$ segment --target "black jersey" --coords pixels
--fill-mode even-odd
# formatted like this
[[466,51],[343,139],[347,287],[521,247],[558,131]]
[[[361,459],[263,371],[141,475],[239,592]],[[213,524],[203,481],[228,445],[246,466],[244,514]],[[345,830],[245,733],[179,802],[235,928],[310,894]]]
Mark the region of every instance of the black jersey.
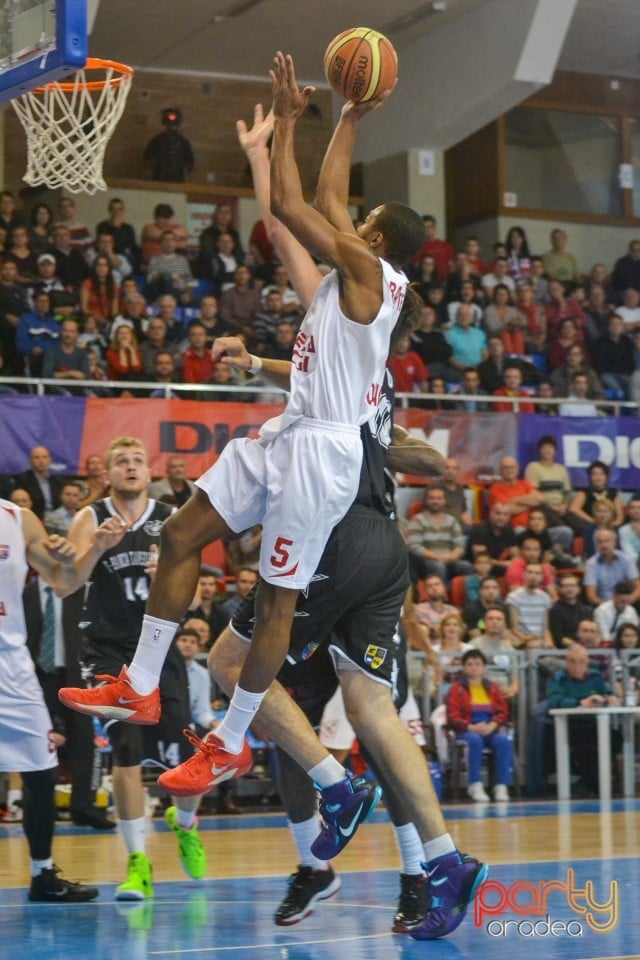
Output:
[[393,415],[395,395],[392,372],[387,368],[383,380],[381,397],[374,416],[371,420],[361,426],[360,430],[363,447],[363,457],[359,485],[354,504],[369,507],[388,516],[393,515],[393,484],[385,468],[385,456],[393,437]]
[[[150,588],[150,577],[145,571],[152,556],[151,546],[159,546],[160,534],[163,523],[174,512],[171,506],[150,499],[143,515],[125,534],[119,544],[104,553],[94,568],[87,583],[81,628],[87,639],[112,641],[138,637]],[[92,503],[89,508],[94,512],[97,526],[117,513],[109,497]]]

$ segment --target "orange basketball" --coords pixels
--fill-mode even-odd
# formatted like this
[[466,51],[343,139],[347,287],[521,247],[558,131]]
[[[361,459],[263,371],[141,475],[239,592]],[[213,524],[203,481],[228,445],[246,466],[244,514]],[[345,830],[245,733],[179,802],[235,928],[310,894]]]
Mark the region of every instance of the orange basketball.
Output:
[[356,102],[365,102],[386,91],[392,86],[397,76],[398,62],[394,47],[384,35],[373,29],[359,27],[344,31],[331,41],[324,55],[324,67],[327,80],[334,91],[346,99]]

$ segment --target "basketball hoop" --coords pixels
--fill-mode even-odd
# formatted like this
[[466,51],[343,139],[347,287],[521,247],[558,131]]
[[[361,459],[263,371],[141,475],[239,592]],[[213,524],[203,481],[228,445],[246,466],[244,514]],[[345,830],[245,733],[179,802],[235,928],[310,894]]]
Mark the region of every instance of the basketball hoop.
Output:
[[113,61],[91,58],[69,81],[54,81],[26,92],[11,102],[26,133],[28,150],[27,170],[23,179],[31,186],[45,185],[51,189],[63,187],[72,193],[86,192],[91,195],[107,188],[103,176],[103,164],[106,147],[123,111],[134,73],[131,67]]

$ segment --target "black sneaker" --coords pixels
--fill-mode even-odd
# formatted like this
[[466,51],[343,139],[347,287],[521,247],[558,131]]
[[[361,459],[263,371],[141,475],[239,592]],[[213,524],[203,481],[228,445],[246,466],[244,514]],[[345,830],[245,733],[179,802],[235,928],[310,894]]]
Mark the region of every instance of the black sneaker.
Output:
[[316,871],[308,866],[299,866],[297,872],[290,876],[288,882],[288,892],[274,916],[275,924],[284,926],[296,924],[313,912],[313,906],[318,901],[330,898],[341,888],[341,880],[334,873],[330,867],[326,870]]
[[428,889],[425,874],[409,875],[400,873],[401,890],[398,905],[391,932],[398,933],[405,933],[422,921],[427,915],[429,907]]
[[30,901],[39,902],[58,902],[62,903],[79,902],[85,902],[93,900],[98,896],[99,892],[96,887],[70,882],[59,877],[60,869],[55,865],[50,869],[45,869],[38,875],[32,878],[28,897]]

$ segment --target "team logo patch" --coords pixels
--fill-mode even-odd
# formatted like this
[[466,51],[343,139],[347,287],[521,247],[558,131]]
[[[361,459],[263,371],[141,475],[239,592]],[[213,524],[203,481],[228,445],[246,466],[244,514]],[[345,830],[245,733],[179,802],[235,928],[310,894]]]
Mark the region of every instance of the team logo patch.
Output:
[[305,646],[301,653],[301,660],[307,660],[315,653],[319,646],[319,643],[315,642],[312,642]]
[[0,560],[4,560],[9,559],[10,555],[10,545],[6,544],[0,544]]
[[385,660],[388,652],[387,650],[376,645],[370,644],[367,648],[364,655],[364,660],[365,664],[375,670],[381,667]]
[[145,533],[152,537],[156,537],[160,535],[161,530],[164,520],[148,520],[144,525],[143,529]]

